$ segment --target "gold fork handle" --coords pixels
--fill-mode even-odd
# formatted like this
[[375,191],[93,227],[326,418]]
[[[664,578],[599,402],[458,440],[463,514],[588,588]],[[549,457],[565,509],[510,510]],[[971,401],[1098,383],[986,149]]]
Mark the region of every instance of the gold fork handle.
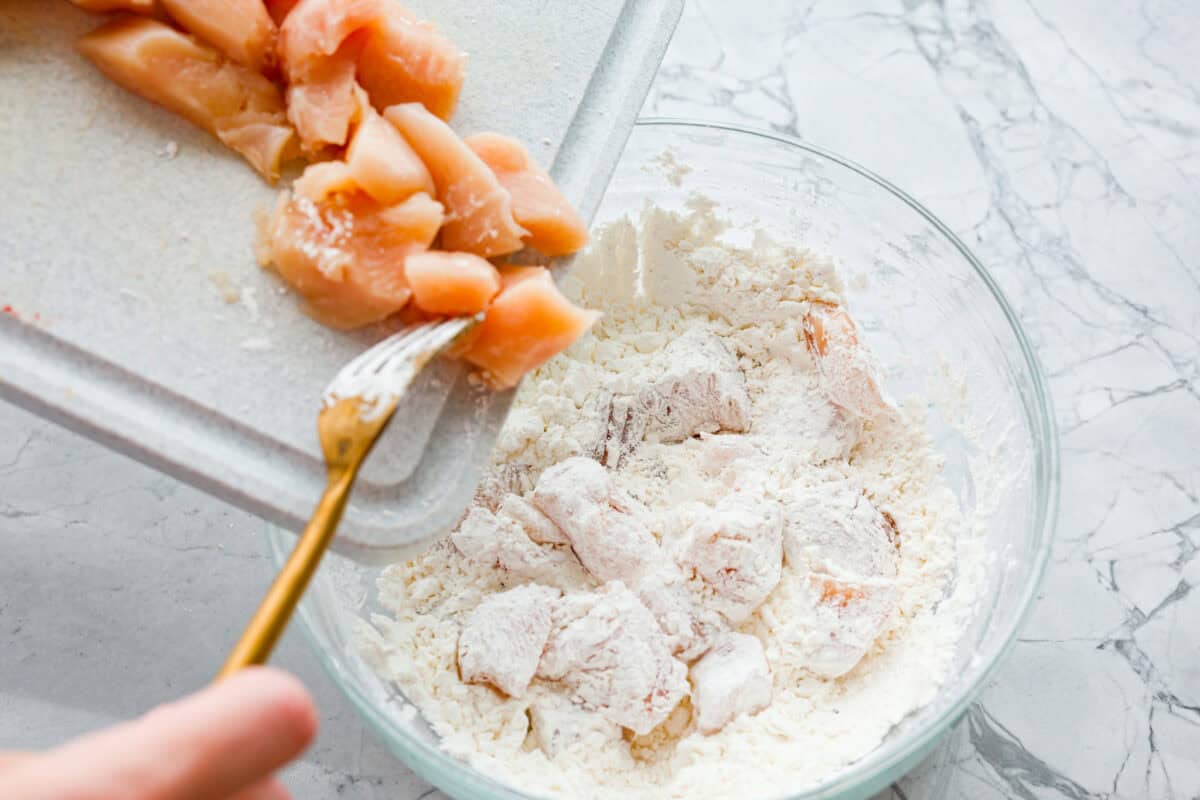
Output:
[[344,511],[357,470],[357,465],[330,473],[325,491],[310,520],[285,564],[277,576],[216,677],[219,681],[244,667],[265,663],[289,621],[291,616],[313,575],[337,528]]

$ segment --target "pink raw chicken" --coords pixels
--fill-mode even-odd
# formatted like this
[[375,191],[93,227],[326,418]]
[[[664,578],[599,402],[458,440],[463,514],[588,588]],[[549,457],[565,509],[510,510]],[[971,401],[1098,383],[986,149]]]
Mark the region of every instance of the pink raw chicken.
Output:
[[300,0],[287,15],[280,28],[279,41],[279,56],[288,87],[288,116],[294,125],[307,152],[318,153],[328,146],[341,146],[346,142],[351,124],[358,118],[360,106],[356,95],[355,72],[358,55],[367,35],[361,31],[380,15],[380,0]]
[[366,105],[361,121],[355,131],[346,152],[345,159],[349,174],[361,189],[381,203],[394,203],[416,192],[434,193],[435,187],[428,169],[402,136],[373,109]]
[[281,25],[294,6],[297,4],[298,0],[265,0],[265,6],[270,16],[276,25]]
[[430,251],[411,255],[405,259],[405,276],[413,294],[413,300],[420,309],[431,314],[450,315],[468,315],[483,311],[500,289],[501,281],[499,272],[491,263],[473,254]]
[[197,40],[153,19],[131,17],[115,20],[78,39],[76,49],[95,64],[104,74],[125,88],[180,115],[217,136],[224,143],[239,153],[257,170],[273,182],[278,176],[280,163],[293,155],[294,132],[285,119],[283,99],[277,87],[263,76],[229,60]]
[[315,202],[321,202],[332,194],[361,191],[380,203],[393,204],[417,192],[434,193],[433,182],[423,163],[402,137],[370,107],[365,106],[364,115],[347,147],[344,161],[328,161],[311,164],[292,186],[296,193]]
[[523,146],[516,140],[496,133],[486,132],[467,137],[464,142],[493,170],[501,184],[512,196],[513,215],[517,223],[529,231],[526,243],[546,256],[557,256],[576,252],[589,240],[586,226],[546,173],[531,159]]
[[387,108],[384,117],[395,126],[421,158],[432,174],[439,199],[446,207],[448,217],[441,233],[441,243],[444,249],[469,252],[485,257],[493,257],[515,252],[523,247],[522,239],[529,233],[513,219],[512,199],[488,167],[458,136],[447,124],[418,103],[407,103]]
[[100,13],[118,11],[127,11],[144,14],[149,14],[154,12],[157,4],[156,0],[69,0],[76,6],[87,11]]
[[563,531],[580,561],[589,572],[601,581],[620,580],[631,586],[660,559],[659,549],[648,523],[648,511],[634,498],[619,489],[608,470],[590,458],[571,457],[545,470],[539,478],[532,497],[533,505]]
[[673,657],[667,640],[655,619],[634,594],[619,581],[613,581],[596,591],[568,595],[555,604],[552,613],[553,630],[535,674],[544,678],[565,683],[579,700],[600,712],[606,718],[643,736],[664,721],[689,691],[686,666]]
[[380,109],[398,102],[419,102],[444,119],[451,116],[464,78],[464,57],[451,42],[392,0],[299,0],[282,18],[279,51],[288,83],[289,115],[309,152],[319,152],[327,146],[344,144],[349,126],[357,116],[354,88],[356,76],[368,92],[371,102]]
[[276,27],[261,0],[160,0],[163,6],[171,17],[185,29],[211,45],[231,59],[259,72],[271,66],[275,60]]
[[448,120],[454,111],[465,75],[465,57],[452,42],[440,34],[432,24],[417,19],[396,2],[386,2],[362,51],[358,64],[358,79],[369,94],[373,104],[380,110],[399,103],[418,102],[443,120]]
[[502,276],[502,287],[462,354],[466,360],[482,368],[484,380],[493,388],[500,389],[514,387],[526,373],[538,367],[566,348],[588,330],[599,316],[599,312],[579,308],[566,299],[557,288],[549,272],[543,267],[522,267],[508,269]]
[[821,387],[831,403],[866,420],[889,416],[896,408],[883,392],[880,370],[872,352],[859,339],[857,327],[852,317],[843,307],[823,302],[813,302],[803,321],[803,331],[808,349],[815,359]]
[[395,205],[381,205],[359,191],[348,194],[336,194],[319,204],[304,196],[281,196],[265,230],[261,261],[272,266],[307,300],[314,317],[335,328],[349,329],[375,322],[403,308],[411,294],[403,275],[402,264],[406,256],[429,248],[442,221],[442,206],[424,193],[418,193]]
[[551,606],[560,594],[557,590],[531,583],[486,597],[467,618],[460,633],[457,649],[458,664],[462,680],[466,683],[487,683],[512,697],[523,696],[534,675],[551,630]]

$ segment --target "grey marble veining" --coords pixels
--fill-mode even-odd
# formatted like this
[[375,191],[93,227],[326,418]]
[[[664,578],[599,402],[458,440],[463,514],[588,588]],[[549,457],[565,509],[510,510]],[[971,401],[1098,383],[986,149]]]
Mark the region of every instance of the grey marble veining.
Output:
[[[1058,539],[1040,600],[1013,651],[972,711],[927,764],[881,797],[893,800],[935,797],[1040,800],[1194,799],[1200,793],[1200,559],[1200,276],[1200,6],[1194,2],[958,1],[691,0],[643,113],[728,121],[793,134],[857,160],[909,191],[956,230],[997,277],[1036,343],[1050,380],[1062,432],[1062,505]],[[0,747],[46,745],[204,684],[256,601],[269,573],[261,548],[261,522],[10,407],[0,407]],[[294,632],[275,659],[312,685],[324,714],[321,740],[287,778],[298,798],[416,798],[438,794],[394,762],[333,689]]]

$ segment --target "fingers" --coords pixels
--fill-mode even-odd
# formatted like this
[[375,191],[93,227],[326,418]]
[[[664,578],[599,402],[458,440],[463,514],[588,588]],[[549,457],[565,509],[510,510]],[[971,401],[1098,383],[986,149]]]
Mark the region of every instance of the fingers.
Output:
[[316,716],[310,699],[299,682],[282,672],[254,667],[180,701],[157,708],[141,718],[83,738],[14,767],[4,775],[6,792],[16,797],[88,800],[115,797],[152,797],[158,800],[224,800],[249,787],[260,789],[269,800],[287,796],[280,786],[264,779],[304,750],[316,732]]
[[274,778],[270,778],[247,788],[228,798],[228,800],[290,800],[290,794],[281,782]]
[[25,761],[35,756],[35,753],[20,751],[4,751],[0,753],[0,771]]

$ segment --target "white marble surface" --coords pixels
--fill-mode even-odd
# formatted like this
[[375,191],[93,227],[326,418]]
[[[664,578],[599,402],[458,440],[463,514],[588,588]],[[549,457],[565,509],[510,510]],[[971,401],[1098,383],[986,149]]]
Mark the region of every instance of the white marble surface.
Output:
[[[731,121],[796,135],[856,159],[908,190],[956,229],[999,279],[1040,349],[1062,425],[1063,485],[1059,538],[1040,600],[1014,651],[963,724],[927,766],[883,795],[888,798],[1175,799],[1200,797],[1200,591],[1200,391],[1200,25],[1196,1],[878,2],[758,0],[691,0],[645,113]],[[10,407],[0,406],[0,746],[39,746],[119,718],[205,683],[268,579],[258,520]],[[320,741],[287,778],[297,798],[418,798],[437,794],[405,771],[359,723],[293,631],[275,661],[299,673],[315,691],[324,716]]]

